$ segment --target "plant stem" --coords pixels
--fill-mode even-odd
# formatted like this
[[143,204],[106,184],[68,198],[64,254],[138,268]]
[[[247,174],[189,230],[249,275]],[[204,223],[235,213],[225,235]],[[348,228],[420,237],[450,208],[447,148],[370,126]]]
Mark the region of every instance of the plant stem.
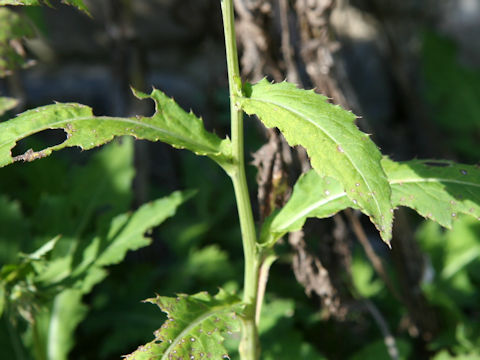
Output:
[[246,305],[246,310],[243,319],[243,329],[239,352],[242,360],[257,360],[259,356],[259,349],[258,334],[255,319],[258,291],[258,281],[260,262],[256,241],[256,233],[253,219],[252,210],[245,173],[243,127],[243,112],[236,103],[236,98],[242,95],[241,84],[235,35],[233,4],[233,0],[221,0],[221,4],[224,27],[230,98],[232,153],[235,165],[229,173],[233,183],[237,205],[241,230],[244,254],[244,295],[243,300]]
[[46,352],[42,343],[42,340],[39,331],[38,327],[38,323],[35,318],[32,324],[33,338],[34,351],[35,355],[38,360],[47,360],[46,356]]

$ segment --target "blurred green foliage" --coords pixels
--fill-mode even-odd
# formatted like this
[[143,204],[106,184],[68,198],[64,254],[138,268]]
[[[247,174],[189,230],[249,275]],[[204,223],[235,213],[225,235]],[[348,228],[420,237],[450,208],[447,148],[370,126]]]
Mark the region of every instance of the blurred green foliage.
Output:
[[[478,306],[480,300],[480,224],[475,219],[465,218],[458,219],[451,231],[445,231],[436,224],[428,221],[420,227],[417,237],[422,247],[430,260],[428,270],[429,276],[424,283],[424,291],[430,303],[434,305],[441,316],[442,324],[442,330],[438,336],[430,345],[431,349],[435,351],[446,349],[460,358],[480,358],[480,316],[478,312]],[[444,350],[434,359],[449,359],[448,352]],[[454,360],[458,357],[450,357]]]
[[28,61],[26,59],[26,53],[22,44],[24,38],[29,38],[35,36],[35,30],[31,23],[27,21],[22,14],[19,14],[7,8],[2,7],[0,10],[0,78],[10,75],[11,71],[19,67],[24,67],[28,65]]
[[423,50],[422,55],[426,97],[430,105],[432,118],[444,135],[448,147],[468,162],[477,162],[480,156],[480,70],[462,64],[454,42],[431,31],[425,31],[423,38]]
[[[3,352],[13,358],[22,358],[27,348],[35,359],[65,360],[74,343],[74,331],[89,309],[82,301],[83,295],[90,293],[92,288],[107,276],[106,266],[122,261],[128,250],[135,250],[151,243],[150,239],[144,237],[144,233],[174,214],[178,206],[191,196],[192,192],[174,192],[170,196],[145,204],[134,212],[124,212],[129,210],[130,189],[133,176],[133,139],[124,139],[103,148],[91,157],[87,165],[70,169],[68,179],[64,175],[58,187],[52,187],[50,192],[43,188],[30,209],[24,202],[24,209],[4,197],[0,214],[13,216],[13,222],[0,229],[0,246],[6,246],[0,269],[0,316],[3,312],[9,334],[22,339],[23,347],[19,341],[13,343],[10,352],[7,345]],[[41,247],[32,253],[25,255],[25,249],[35,247]],[[21,224],[14,228],[16,218],[21,218]],[[28,222],[31,226],[23,226]]]

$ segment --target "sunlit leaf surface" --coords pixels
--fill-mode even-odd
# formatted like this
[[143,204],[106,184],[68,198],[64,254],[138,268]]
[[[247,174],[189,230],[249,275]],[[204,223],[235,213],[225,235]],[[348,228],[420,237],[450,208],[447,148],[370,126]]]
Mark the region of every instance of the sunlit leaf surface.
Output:
[[294,85],[286,82],[273,85],[264,79],[257,84],[245,86],[245,97],[238,99],[241,106],[249,115],[256,114],[267,127],[278,127],[291,146],[300,145],[306,148],[313,167],[319,175],[332,177],[340,182],[349,199],[370,217],[381,233],[383,240],[388,241],[391,236],[392,218],[390,198],[391,192],[386,176],[380,164],[381,154],[376,146],[369,138],[367,134],[361,132],[354,123],[355,115],[327,102],[325,97],[310,91],[299,89]]
[[392,188],[392,201],[395,206],[406,206],[413,209],[423,216],[437,222],[444,227],[450,228],[453,222],[461,213],[473,216],[480,220],[480,168],[476,166],[455,163],[451,161],[421,160],[415,160],[397,163],[385,158],[382,163],[388,175]]
[[225,334],[229,334],[238,330],[239,326],[238,312],[242,309],[240,299],[221,290],[214,298],[205,292],[189,296],[181,293],[177,298],[158,296],[147,301],[158,306],[168,317],[164,324],[155,333],[155,340],[140,347],[134,352],[126,356],[127,360],[168,359],[230,359],[223,344]]
[[[156,107],[156,113],[151,117],[138,117],[126,118],[101,116],[95,117],[90,107],[74,103],[60,103],[49,105],[26,111],[13,119],[0,124],[0,167],[7,165],[15,161],[31,161],[48,156],[54,151],[67,147],[79,147],[86,150],[102,145],[112,140],[115,136],[129,135],[139,139],[144,139],[152,141],[163,141],[177,148],[186,148],[200,155],[206,155],[213,159],[223,166],[228,166],[231,159],[231,148],[229,139],[222,140],[214,134],[206,131],[200,118],[196,117],[192,112],[188,113],[181,109],[174,101],[158,90],[153,90],[150,95],[135,91],[136,96],[142,99],[150,98],[154,100]],[[37,151],[31,149],[22,155],[13,157],[10,151],[18,141],[46,129],[63,129],[67,135],[67,139],[63,143]]]
[[[480,220],[480,168],[476,166],[454,163],[449,161],[417,160],[397,163],[385,157],[382,161],[392,189],[392,202],[394,207],[405,206],[413,209],[423,216],[437,222],[444,227],[450,228],[454,220],[461,214],[467,214]],[[328,217],[348,207],[359,208],[347,196],[340,183],[333,179],[319,176],[316,172],[311,171],[299,178],[294,188],[292,196],[283,208],[269,217],[263,226],[261,240],[263,244],[270,245],[288,232],[300,230],[308,217],[324,218]]]

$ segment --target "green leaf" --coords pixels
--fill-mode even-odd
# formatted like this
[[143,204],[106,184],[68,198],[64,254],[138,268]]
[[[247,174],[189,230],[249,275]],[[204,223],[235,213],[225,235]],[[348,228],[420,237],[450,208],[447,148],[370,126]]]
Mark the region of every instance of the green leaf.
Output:
[[[76,238],[84,236],[89,224],[93,221],[98,230],[110,224],[112,217],[128,210],[132,201],[132,182],[135,175],[134,163],[134,139],[130,137],[123,137],[103,147],[101,151],[95,152],[86,165],[74,168],[69,173],[68,189],[69,193],[68,209],[73,226],[58,227],[58,233],[71,234]],[[65,189],[56,190],[56,196],[63,198]],[[61,218],[64,223],[66,217],[56,216],[56,218]],[[93,188],[90,184],[96,184]]]
[[2,281],[1,283],[0,281],[0,320],[1,318],[5,307],[6,301],[5,296],[6,298],[5,286]]
[[30,222],[22,212],[22,208],[19,202],[10,200],[6,196],[0,195],[0,266],[3,264],[9,263],[17,259],[17,253],[21,250],[24,243],[31,240],[31,236],[29,232]]
[[76,328],[86,315],[88,311],[88,307],[82,303],[82,292],[74,289],[68,289],[56,296],[54,300],[51,312],[48,333],[47,358],[51,360],[64,360],[68,358],[68,354],[74,344],[74,332]]
[[291,146],[302,145],[310,156],[312,166],[320,175],[332,177],[339,181],[351,200],[355,203],[368,215],[379,230],[385,242],[390,239],[393,218],[390,199],[391,191],[385,174],[381,166],[381,153],[368,136],[360,131],[354,123],[355,115],[327,102],[327,98],[314,92],[296,88],[295,85],[285,82],[277,84],[271,84],[265,79],[254,85],[246,84],[244,97],[237,99],[240,105],[249,115],[256,114],[268,128],[277,127],[283,134]]
[[294,300],[278,298],[274,300],[266,300],[262,308],[261,321],[259,327],[259,331],[260,341],[262,345],[262,360],[281,360],[285,359],[320,360],[324,360],[327,358],[322,356],[315,347],[304,338],[304,333],[296,325],[296,308]]
[[[116,136],[129,135],[139,139],[146,139],[152,141],[163,141],[177,148],[185,148],[198,154],[208,156],[224,167],[228,166],[231,161],[231,144],[229,139],[222,140],[214,134],[207,132],[203,126],[203,122],[192,113],[186,113],[175,102],[160,91],[155,89],[150,95],[134,91],[135,95],[141,99],[149,98],[155,101],[156,111],[152,117],[136,117],[130,118],[108,117],[95,117],[90,107],[74,103],[59,103],[26,111],[15,118],[0,124],[0,167],[7,165],[16,161],[31,161],[50,155],[53,151],[68,147],[77,146],[85,150],[110,142]],[[19,140],[47,129],[64,129],[67,135],[67,140],[60,144],[38,151],[29,150],[23,155],[12,157],[11,150]]]
[[0,6],[10,5],[14,6],[23,5],[29,6],[34,5],[40,5],[40,0],[0,0]]
[[[391,360],[392,358],[389,354],[386,347],[385,340],[381,339],[372,342],[366,345],[347,360],[361,360],[366,359]],[[405,360],[409,358],[412,351],[412,347],[410,343],[402,339],[397,338],[395,341],[399,352],[398,360]]]
[[[444,227],[451,228],[452,222],[462,213],[480,219],[480,167],[455,163],[448,161],[418,160],[397,163],[387,158],[383,158],[382,164],[387,174],[392,191],[392,207],[403,206],[412,208],[421,215],[437,222]],[[333,179],[319,176],[316,172],[311,171],[300,177],[295,186],[291,197],[284,208],[267,218],[262,228],[260,240],[263,246],[271,246],[281,237],[287,233],[301,229],[307,218],[313,217],[322,218],[328,217],[348,207],[359,208],[347,196],[340,183]]]
[[[97,237],[84,251],[82,261],[73,271],[70,278],[66,279],[65,284],[71,283],[68,289],[57,296],[52,309],[51,320],[48,342],[49,359],[60,360],[67,359],[68,353],[73,345],[72,341],[76,327],[88,312],[81,302],[82,295],[90,292],[92,287],[104,279],[108,275],[103,267],[118,263],[123,259],[128,251],[149,245],[152,240],[144,235],[146,231],[158,225],[168,218],[174,215],[178,206],[191,197],[195,192],[191,191],[181,192],[177,191],[166,197],[144,205],[132,214],[122,214],[113,219],[106,238]],[[55,266],[39,278],[45,281],[57,271]]]
[[[51,5],[49,0],[42,0],[44,1],[38,0],[0,0],[0,5],[24,6],[38,6],[43,4],[41,3],[43,3],[48,6],[52,6]],[[73,6],[89,15],[88,9],[85,5],[82,0],[62,0],[62,3]]]
[[[35,33],[34,28],[30,22],[18,13],[6,8],[0,8],[0,78],[10,74],[11,71],[19,67],[24,67],[28,65],[28,63],[25,59],[25,52],[22,46],[22,42],[23,38],[33,37]],[[0,107],[0,114],[1,112],[1,105]]]
[[342,185],[333,178],[322,177],[312,170],[301,176],[294,187],[293,192],[289,200],[281,210],[270,215],[266,220],[262,228],[260,239],[262,246],[270,247],[279,239],[287,233],[299,230],[302,228],[307,218],[315,217],[318,218],[324,218],[329,217],[342,210],[348,207],[357,207],[353,203],[346,195]]
[[60,236],[58,236],[47,242],[34,252],[25,256],[26,259],[34,261],[36,260],[40,260],[45,256],[52,251],[60,238]]
[[[32,25],[23,17],[19,14],[7,8],[0,8],[0,44],[4,44],[8,42],[13,39],[20,39],[24,37],[29,37],[34,35],[34,29]],[[0,6],[2,1],[0,0]]]
[[454,355],[450,354],[450,352],[446,350],[440,351],[442,352],[437,353],[433,360],[478,360],[480,355],[477,353],[466,354]]
[[5,114],[5,112],[17,106],[18,102],[16,99],[12,98],[4,97],[0,97],[0,116],[4,114]]
[[457,219],[460,213],[466,214],[480,219],[480,168],[476,166],[455,163],[450,161],[418,160],[396,163],[386,158],[382,162],[392,187],[392,203],[396,206],[406,206],[413,209],[423,216],[437,222],[447,228],[451,228],[453,220]]
[[124,214],[117,217],[113,220],[108,234],[106,240],[100,243],[100,249],[94,263],[97,266],[105,266],[115,264],[121,261],[128,250],[135,250],[151,243],[151,239],[144,236],[147,230],[157,226],[176,213],[177,208],[183,203],[194,195],[195,191],[177,191],[166,197],[142,206],[133,214]]
[[470,161],[478,161],[480,157],[480,148],[478,138],[478,134],[480,130],[479,116],[480,112],[480,68],[463,64],[458,47],[454,40],[426,30],[423,34],[421,50],[422,70],[425,96],[429,103],[430,117],[442,134],[442,142],[457,154]]
[[364,298],[371,298],[381,292],[385,287],[384,283],[379,279],[370,263],[365,258],[363,254],[359,251],[355,251],[352,258],[351,268],[352,280],[356,291]]
[[[123,259],[129,250],[135,250],[150,244],[152,239],[145,236],[145,232],[160,224],[168,218],[174,215],[178,207],[193,195],[195,191],[176,191],[167,197],[145,204],[133,213],[121,214],[113,219],[105,236],[97,236],[83,249],[83,254],[73,254],[67,257],[62,257],[50,263],[50,266],[39,275],[37,280],[46,286],[63,280],[73,286],[72,282],[78,284],[74,286],[86,293],[106,276],[106,272],[102,269],[106,266],[118,263]],[[73,261],[77,258],[81,258],[78,262]]]
[[[144,205],[134,212],[119,215],[112,220],[109,228],[91,241],[74,242],[70,239],[54,239],[48,242],[31,254],[24,256],[20,265],[3,266],[0,273],[0,284],[8,286],[6,292],[12,294],[15,290],[17,299],[14,310],[30,318],[41,316],[49,330],[43,342],[47,345],[48,359],[61,360],[67,359],[69,350],[72,348],[75,329],[86,314],[88,309],[81,301],[83,295],[91,291],[92,287],[107,276],[106,266],[119,263],[129,250],[134,250],[151,243],[151,239],[145,236],[145,232],[156,226],[174,214],[178,206],[193,195],[193,191],[177,191],[166,197]],[[54,251],[59,247],[62,240],[76,251],[67,253]],[[37,313],[38,305],[42,305],[43,312]],[[51,260],[45,259],[48,254]]]
[[429,221],[424,223],[415,234],[417,240],[425,253],[429,254],[432,267],[430,273],[435,275],[435,281],[425,288],[425,293],[434,304],[446,308],[460,320],[463,316],[462,309],[476,306],[478,302],[478,281],[477,276],[480,265],[480,244],[478,236],[480,232],[480,222],[471,217],[461,216],[453,225],[451,230],[446,232],[442,230],[438,224]]
[[242,305],[238,297],[221,290],[214,298],[205,292],[189,296],[181,293],[177,298],[158,296],[147,301],[158,306],[168,317],[162,327],[155,332],[155,340],[139,347],[136,351],[126,356],[126,360],[169,359],[229,359],[227,352],[223,345],[224,334],[239,330],[237,315],[242,309]]

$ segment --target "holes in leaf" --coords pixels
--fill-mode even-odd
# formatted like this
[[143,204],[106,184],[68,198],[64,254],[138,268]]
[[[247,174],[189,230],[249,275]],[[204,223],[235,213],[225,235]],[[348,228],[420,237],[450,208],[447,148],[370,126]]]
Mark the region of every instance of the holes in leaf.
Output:
[[34,152],[43,150],[43,149],[61,144],[67,140],[67,136],[66,132],[62,129],[47,129],[40,132],[34,134],[18,141],[17,142],[15,147],[11,151],[13,157],[24,155],[28,150],[32,149]]
[[425,160],[424,165],[428,166],[439,167],[447,167],[451,166],[451,164],[447,162],[435,161],[426,161]]

